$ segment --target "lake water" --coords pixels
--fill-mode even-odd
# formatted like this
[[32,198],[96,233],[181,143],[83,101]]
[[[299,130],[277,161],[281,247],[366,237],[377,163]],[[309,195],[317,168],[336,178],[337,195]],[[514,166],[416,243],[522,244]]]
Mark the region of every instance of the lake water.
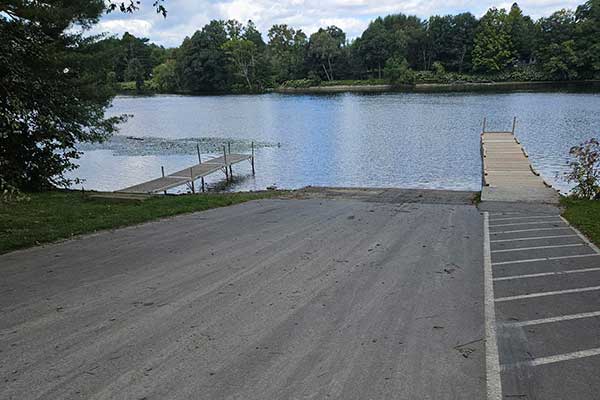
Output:
[[[234,173],[239,179],[227,190],[258,190],[273,185],[282,188],[297,188],[309,185],[320,186],[385,187],[481,190],[481,168],[479,137],[483,117],[487,116],[489,130],[510,130],[513,116],[518,118],[516,133],[529,154],[534,166],[550,181],[563,190],[569,187],[561,178],[569,148],[593,136],[600,137],[600,94],[551,92],[537,93],[519,92],[515,93],[479,93],[425,94],[407,93],[308,95],[269,94],[261,95],[116,97],[108,114],[133,114],[132,118],[121,126],[120,134],[109,143],[84,147],[79,169],[72,175],[85,179],[85,189],[115,190],[160,176],[161,166],[169,173],[197,162],[196,143],[200,145],[204,158],[217,155],[222,144],[231,139],[235,151],[248,151],[251,140],[259,143],[256,153],[256,176],[252,178],[249,162],[234,166]],[[213,185],[224,177],[216,173],[208,182]]]

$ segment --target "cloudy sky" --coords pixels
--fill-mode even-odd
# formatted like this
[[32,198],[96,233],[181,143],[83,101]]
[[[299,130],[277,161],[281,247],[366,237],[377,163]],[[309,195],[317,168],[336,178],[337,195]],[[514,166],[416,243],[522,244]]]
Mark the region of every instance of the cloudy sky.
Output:
[[[138,36],[147,37],[153,42],[166,46],[178,46],[185,36],[190,36],[212,19],[236,19],[244,23],[250,19],[255,22],[265,38],[267,30],[274,24],[287,24],[295,28],[302,28],[308,35],[322,26],[335,25],[343,29],[350,38],[359,36],[371,20],[379,16],[400,12],[426,18],[434,14],[453,14],[469,11],[479,17],[491,6],[509,8],[512,2],[480,0],[248,0],[165,0],[168,11],[167,19],[155,14],[151,6],[152,0],[142,0],[142,9],[132,15],[124,15],[117,12],[104,16],[94,31],[121,34],[126,31]],[[518,2],[526,14],[536,18],[548,15],[561,8],[574,8],[585,0],[574,1],[542,0],[523,0]]]

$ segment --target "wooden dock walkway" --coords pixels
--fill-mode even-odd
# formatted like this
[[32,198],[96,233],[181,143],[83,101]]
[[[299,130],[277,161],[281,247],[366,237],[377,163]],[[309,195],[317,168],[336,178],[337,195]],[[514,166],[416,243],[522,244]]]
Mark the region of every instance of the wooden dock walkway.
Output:
[[528,155],[515,136],[516,117],[513,121],[512,131],[486,131],[486,119],[484,119],[483,128],[481,135],[481,145],[483,169],[483,178],[482,201],[536,202],[557,204],[560,196],[535,170],[529,160]]
[[229,152],[226,151],[225,146],[223,146],[223,156],[207,160],[202,162],[199,149],[197,147],[199,163],[190,167],[175,172],[164,176],[164,167],[163,170],[163,176],[155,179],[122,189],[115,191],[118,193],[150,194],[164,192],[172,188],[188,184],[191,188],[192,192],[195,193],[195,181],[201,179],[201,191],[205,190],[204,178],[213,173],[220,171],[224,172],[227,182],[231,179],[233,171],[232,165],[245,161],[251,162],[253,176],[255,172],[254,161],[254,145],[252,142],[252,155],[231,153],[229,148]]

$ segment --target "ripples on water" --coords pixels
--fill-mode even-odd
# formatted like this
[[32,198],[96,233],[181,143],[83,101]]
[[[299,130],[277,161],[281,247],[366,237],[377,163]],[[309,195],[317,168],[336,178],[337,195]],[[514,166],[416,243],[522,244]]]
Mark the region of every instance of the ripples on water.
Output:
[[[560,179],[570,147],[593,136],[600,137],[600,95],[591,93],[493,93],[419,94],[409,93],[312,95],[196,96],[116,97],[109,114],[134,114],[121,128],[120,136],[106,146],[86,147],[76,175],[86,180],[86,189],[114,190],[160,176],[161,164],[168,173],[196,163],[195,144],[200,142],[203,152],[214,153],[222,141],[232,140],[244,149],[249,141],[261,143],[256,153],[257,175],[251,178],[249,165],[234,166],[234,174],[244,177],[231,190],[258,190],[274,184],[281,188],[298,188],[308,185],[421,188],[479,190],[481,183],[481,167],[479,137],[483,117],[487,116],[489,130],[510,130],[513,114],[518,117],[516,134],[526,148],[535,167],[559,188],[567,191],[568,185]],[[135,152],[141,142],[127,137],[150,137],[152,152]],[[209,181],[214,182],[222,177],[216,174]]]

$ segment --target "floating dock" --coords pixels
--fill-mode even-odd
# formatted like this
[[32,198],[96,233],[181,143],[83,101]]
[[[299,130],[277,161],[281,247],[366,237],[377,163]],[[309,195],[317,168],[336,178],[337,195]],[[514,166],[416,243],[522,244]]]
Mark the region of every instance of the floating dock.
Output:
[[516,118],[513,119],[512,131],[486,131],[486,119],[484,118],[483,127],[481,135],[481,146],[483,173],[482,201],[534,202],[539,202],[556,204],[559,200],[559,194],[540,175],[531,164],[527,153],[515,136]]
[[161,177],[116,191],[116,193],[146,194],[163,193],[172,188],[184,185],[189,185],[193,194],[196,192],[195,185],[195,181],[201,179],[201,192],[205,191],[204,177],[221,170],[224,174],[227,181],[231,180],[233,172],[232,166],[243,161],[250,161],[253,175],[255,174],[254,159],[254,144],[252,143],[252,151],[251,155],[231,153],[230,145],[228,145],[229,153],[223,145],[223,156],[202,161],[199,149],[197,146],[198,158],[199,163],[195,165],[167,175],[164,174],[164,168],[162,167],[162,177]]

